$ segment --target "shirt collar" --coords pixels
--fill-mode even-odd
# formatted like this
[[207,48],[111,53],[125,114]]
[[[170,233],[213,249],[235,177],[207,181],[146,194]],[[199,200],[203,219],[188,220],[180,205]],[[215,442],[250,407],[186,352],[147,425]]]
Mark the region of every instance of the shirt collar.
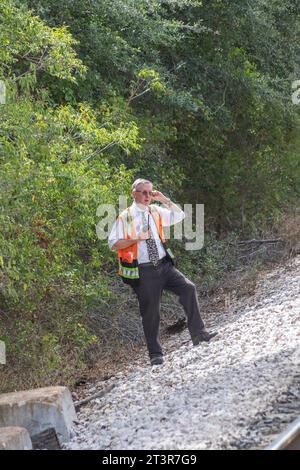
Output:
[[149,212],[149,208],[148,207],[144,210],[143,210],[137,205],[135,201],[134,200],[131,206],[135,212],[142,212],[147,213]]

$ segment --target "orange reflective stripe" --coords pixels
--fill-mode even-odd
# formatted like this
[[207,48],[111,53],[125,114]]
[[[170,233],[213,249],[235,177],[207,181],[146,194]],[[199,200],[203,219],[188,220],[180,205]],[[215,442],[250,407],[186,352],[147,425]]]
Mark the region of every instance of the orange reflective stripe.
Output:
[[[162,223],[162,217],[160,213],[157,208],[153,207],[152,208],[151,210],[149,207],[150,211],[150,212],[156,225],[159,235],[163,243],[165,242],[165,238]],[[152,212],[153,210],[154,214]]]
[[[138,256],[137,247],[137,243],[125,248],[118,250],[119,273],[121,276],[124,271],[123,267],[121,265],[121,260],[127,263],[131,264],[135,260],[137,260]],[[122,220],[124,229],[124,238],[127,239],[135,238],[136,232],[133,222],[131,214],[129,208],[128,208],[119,216]]]

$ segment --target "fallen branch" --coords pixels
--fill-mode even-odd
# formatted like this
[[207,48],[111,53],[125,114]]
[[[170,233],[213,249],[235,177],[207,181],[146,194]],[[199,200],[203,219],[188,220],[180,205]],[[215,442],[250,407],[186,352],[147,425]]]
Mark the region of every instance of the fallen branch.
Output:
[[105,389],[90,396],[86,398],[76,402],[74,404],[76,410],[83,405],[89,402],[94,399],[99,398],[103,396],[107,393],[111,391],[115,386],[115,384],[111,384]]
[[284,242],[284,240],[280,239],[271,239],[259,240],[253,239],[251,240],[247,240],[234,242],[230,242],[231,245],[239,244],[243,244],[258,243],[256,244],[271,243]]

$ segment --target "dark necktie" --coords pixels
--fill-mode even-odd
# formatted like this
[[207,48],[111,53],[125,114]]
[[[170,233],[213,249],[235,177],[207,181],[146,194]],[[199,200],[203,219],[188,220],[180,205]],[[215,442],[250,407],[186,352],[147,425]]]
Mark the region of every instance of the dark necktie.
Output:
[[[155,266],[157,266],[159,258],[159,255],[157,246],[152,234],[151,229],[150,230],[150,238],[149,238],[145,240],[146,242],[149,259],[154,265]],[[143,230],[146,231],[148,230],[148,223],[146,219],[145,214],[146,213],[142,212],[142,218]],[[150,224],[149,227],[150,229]]]

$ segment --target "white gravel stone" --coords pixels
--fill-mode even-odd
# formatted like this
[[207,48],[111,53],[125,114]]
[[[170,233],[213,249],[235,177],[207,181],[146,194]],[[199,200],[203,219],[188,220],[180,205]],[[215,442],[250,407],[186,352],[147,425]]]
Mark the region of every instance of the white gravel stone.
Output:
[[236,300],[224,314],[223,318],[218,317],[214,325],[220,334],[208,343],[202,343],[197,347],[192,347],[187,330],[165,341],[163,345],[166,352],[164,365],[151,368],[146,357],[144,366],[137,366],[134,371],[118,374],[115,388],[99,400],[90,402],[87,409],[83,408],[78,414],[79,423],[73,438],[64,448],[71,449],[160,449],[164,450],[189,449],[214,449],[223,448],[231,441],[242,437],[256,414],[267,409],[268,405],[283,394],[299,375],[300,355],[300,256],[261,277],[257,283],[255,294],[246,299]]

